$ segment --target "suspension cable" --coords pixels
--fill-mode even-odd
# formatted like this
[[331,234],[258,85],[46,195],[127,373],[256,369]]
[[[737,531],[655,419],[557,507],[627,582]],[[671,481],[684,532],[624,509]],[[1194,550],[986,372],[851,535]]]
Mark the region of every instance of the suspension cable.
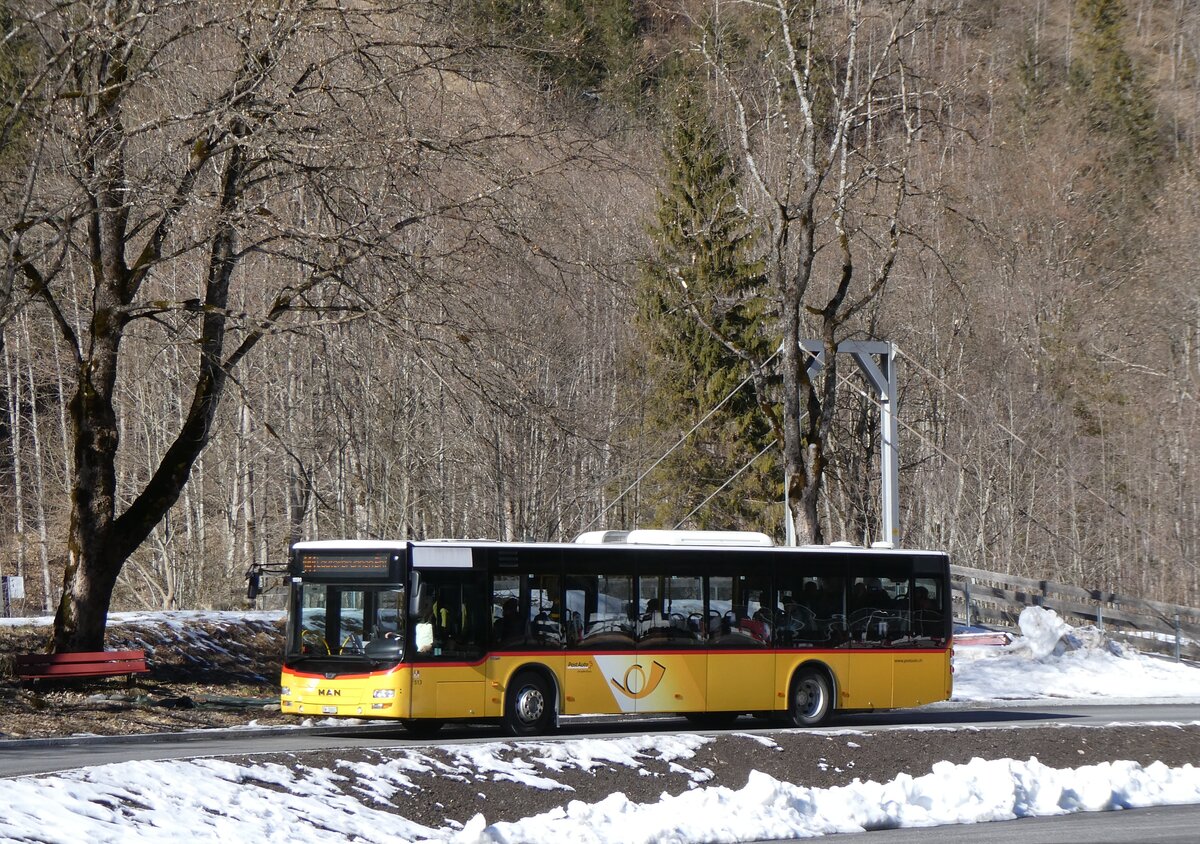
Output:
[[[1068,482],[1078,487],[1122,518],[1142,539],[1155,546],[1161,546],[1161,540],[1149,531],[1135,519],[1090,487],[1086,482],[1067,475]],[[972,403],[965,395],[900,349],[898,345],[893,344],[895,352],[935,382],[948,393],[970,407]],[[1001,421],[993,419],[991,423],[1030,451],[1033,455],[1052,467],[1058,473],[1064,472],[1060,461],[1049,457]],[[1075,541],[1051,529],[1021,506],[1017,505],[1015,509],[1052,537],[1064,542],[1079,556],[1083,553]],[[978,473],[968,468],[934,444],[908,424],[902,423],[904,427],[961,469],[974,475],[977,482],[981,480]],[[1180,562],[1192,569],[1200,569],[1200,565],[1181,557]]]
[[[732,390],[673,445],[647,468],[598,514],[582,528],[586,531],[607,514],[623,497],[640,484],[643,479],[647,476],[678,448],[697,430],[738,393],[754,376],[753,372]],[[768,365],[779,353],[778,349],[763,362],[760,368]]]
[[777,445],[777,441],[773,439],[769,443],[731,476],[675,525],[673,529],[677,530],[710,501],[744,472],[766,452]]
[[[1060,462],[1047,456],[1008,426],[998,420],[992,420],[993,424],[1023,446],[1029,449],[1031,453],[1048,464],[1053,466],[1057,471],[1061,471],[1062,467]],[[906,360],[940,385],[950,394],[957,398],[965,404],[970,405],[970,400],[963,394],[927,368],[909,356],[893,344],[896,352]],[[1086,482],[1076,479],[1071,479],[1073,483],[1102,504],[1126,519],[1131,518],[1117,506],[1090,487]]]

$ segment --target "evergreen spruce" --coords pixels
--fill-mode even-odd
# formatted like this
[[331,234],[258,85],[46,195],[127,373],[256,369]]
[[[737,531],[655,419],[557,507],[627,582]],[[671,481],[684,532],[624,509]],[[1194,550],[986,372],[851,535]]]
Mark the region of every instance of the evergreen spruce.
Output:
[[1151,189],[1154,173],[1162,151],[1159,142],[1152,94],[1145,84],[1124,44],[1124,24],[1127,13],[1122,0],[1079,0],[1080,40],[1078,56],[1072,70],[1073,86],[1081,92],[1089,129],[1102,149],[1100,162],[1114,184],[1114,190],[1127,194],[1131,189],[1144,197]]
[[474,32],[498,43],[516,46],[526,54],[540,74],[544,89],[580,96],[633,112],[642,104],[642,92],[648,81],[641,43],[640,21],[631,0],[481,0],[469,7],[468,22]]
[[629,0],[597,0],[594,22],[599,48],[600,57],[604,67],[603,96],[611,104],[634,110],[640,105],[643,75],[638,23]]
[[36,62],[36,51],[30,39],[14,29],[15,24],[7,0],[0,0],[0,166],[10,166],[22,156],[23,122],[19,113],[15,112],[21,95],[31,76]]
[[[712,336],[714,330],[758,361],[767,359],[776,342],[764,330],[768,317],[760,265],[753,256],[755,232],[748,214],[737,203],[737,178],[730,157],[693,90],[684,88],[673,108],[671,128],[664,147],[666,172],[655,221],[650,229],[655,255],[645,268],[640,292],[639,321],[652,355],[648,364],[654,389],[645,421],[673,443],[747,378],[750,371],[745,361]],[[643,484],[641,499],[652,506],[654,522],[670,528],[739,470],[773,439],[751,383],[744,386]],[[773,451],[766,453],[691,519],[688,527],[734,529],[767,529],[779,521],[778,498],[781,490]]]
[[592,92],[598,89],[604,76],[604,70],[598,38],[592,25],[589,4],[581,0],[544,0],[541,25],[544,45],[541,64],[550,86],[571,91]]

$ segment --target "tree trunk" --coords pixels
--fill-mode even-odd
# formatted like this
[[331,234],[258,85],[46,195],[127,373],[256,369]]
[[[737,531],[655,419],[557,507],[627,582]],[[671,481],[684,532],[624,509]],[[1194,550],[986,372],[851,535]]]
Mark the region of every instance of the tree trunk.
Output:
[[[33,461],[34,505],[36,513],[39,561],[41,570],[42,592],[41,608],[44,612],[48,612],[53,603],[49,559],[49,541],[46,511],[45,478],[42,435],[38,415],[37,388],[32,363],[33,355],[26,353],[26,374],[31,398],[30,407],[30,427]],[[28,320],[22,317],[23,338],[27,350],[32,349]]]
[[[7,406],[13,475],[13,501],[14,529],[16,536],[16,575],[23,578],[25,574],[25,530],[24,517],[25,503],[23,481],[22,446],[23,432],[21,398],[22,393],[19,361],[13,362],[7,345],[3,350],[8,401]],[[20,355],[19,341],[16,356]]]
[[[95,141],[98,151],[89,163],[101,177],[95,194],[98,207],[89,223],[89,244],[93,260],[93,308],[86,355],[81,356],[76,389],[68,407],[75,455],[64,589],[55,620],[52,644],[55,652],[102,650],[108,610],[116,580],[125,562],[177,500],[196,458],[206,445],[228,373],[222,360],[230,279],[236,262],[230,215],[236,204],[244,166],[243,154],[237,145],[228,152],[221,176],[220,206],[225,215],[215,231],[210,252],[200,331],[200,361],[192,402],[180,431],[142,491],[118,519],[116,512],[118,425],[114,404],[120,346],[129,319],[126,311],[149,267],[131,271],[126,262],[126,212],[123,202],[124,168],[119,119],[110,115],[104,140]],[[244,351],[257,338],[243,342]]]
[[63,590],[54,623],[53,648],[55,652],[103,650],[109,603],[125,555],[118,556],[114,536],[116,481],[115,463],[119,439],[112,400],[120,335],[101,329],[111,322],[111,310],[98,309],[93,325],[93,353],[86,366],[80,369],[77,388],[68,405],[75,455],[67,561],[64,573]]

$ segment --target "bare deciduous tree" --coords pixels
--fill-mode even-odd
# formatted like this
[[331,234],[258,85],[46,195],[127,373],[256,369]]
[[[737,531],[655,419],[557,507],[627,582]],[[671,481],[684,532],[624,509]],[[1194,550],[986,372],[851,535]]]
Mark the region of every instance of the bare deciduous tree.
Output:
[[[903,212],[910,199],[907,164],[922,121],[916,91],[905,64],[921,25],[910,0],[878,3],[769,0],[746,4],[715,1],[707,5],[701,47],[715,82],[714,106],[725,114],[744,168],[746,187],[744,201],[766,225],[766,265],[779,320],[781,389],[778,408],[770,401],[764,361],[756,361],[759,392],[783,450],[791,513],[797,535],[817,543],[823,540],[818,504],[828,461],[828,443],[834,418],[838,360],[832,351],[855,330],[855,318],[882,293],[891,278],[904,232]],[[819,338],[829,352],[820,375],[809,377],[810,356],[800,345],[805,338]],[[745,55],[729,45],[729,31],[752,23],[756,38]]]
[[[121,569],[177,500],[208,441],[230,377],[255,347],[274,332],[297,329],[313,317],[347,319],[385,306],[422,281],[414,259],[432,239],[417,233],[435,219],[463,225],[471,209],[493,201],[531,172],[500,152],[505,139],[529,135],[528,127],[469,124],[453,119],[448,92],[473,88],[468,53],[446,33],[442,3],[335,8],[314,0],[293,0],[269,5],[181,0],[29,3],[15,18],[15,29],[36,47],[39,62],[19,98],[20,117],[36,148],[25,171],[8,175],[0,234],[6,253],[5,273],[50,313],[74,370],[75,388],[68,404],[73,465],[67,561],[52,643],[56,650],[100,649],[111,595]],[[130,343],[178,343],[191,350],[180,419],[164,413],[161,455],[145,475],[121,474],[121,384],[147,374],[131,370]],[[119,479],[138,478],[128,490]]]

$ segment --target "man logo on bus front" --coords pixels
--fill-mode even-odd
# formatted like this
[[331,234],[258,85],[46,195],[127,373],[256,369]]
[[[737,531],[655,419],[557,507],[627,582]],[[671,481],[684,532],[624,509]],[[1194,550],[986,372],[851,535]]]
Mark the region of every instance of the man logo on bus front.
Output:
[[661,682],[666,672],[665,666],[655,660],[651,666],[649,679],[648,683],[645,670],[640,664],[634,663],[626,672],[622,682],[618,682],[615,678],[609,678],[613,685],[624,694],[633,699],[641,699],[653,693]]

